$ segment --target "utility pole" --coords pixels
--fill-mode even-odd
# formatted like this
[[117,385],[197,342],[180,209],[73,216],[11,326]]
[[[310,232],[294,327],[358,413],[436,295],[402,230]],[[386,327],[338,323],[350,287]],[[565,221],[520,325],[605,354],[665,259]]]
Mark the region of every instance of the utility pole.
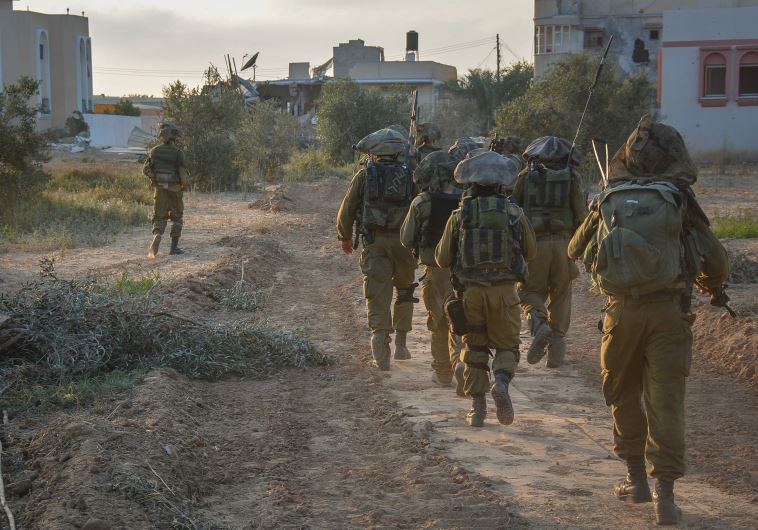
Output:
[[496,44],[497,62],[496,77],[499,82],[501,78],[501,50],[499,32],[496,36]]

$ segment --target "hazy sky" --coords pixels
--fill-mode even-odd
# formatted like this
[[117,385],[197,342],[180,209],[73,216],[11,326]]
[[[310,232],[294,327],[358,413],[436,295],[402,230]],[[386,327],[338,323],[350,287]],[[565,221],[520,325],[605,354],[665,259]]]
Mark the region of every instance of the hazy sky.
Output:
[[477,66],[495,68],[495,33],[501,33],[503,64],[531,56],[533,0],[388,0],[372,3],[355,0],[121,0],[22,0],[14,3],[15,9],[64,14],[67,6],[74,15],[86,11],[93,43],[94,92],[115,95],[134,93],[159,95],[163,86],[176,78],[196,86],[200,81],[202,72],[210,62],[222,67],[224,53],[233,54],[239,67],[243,55],[260,51],[257,79],[275,79],[287,77],[288,62],[310,62],[314,67],[330,58],[332,46],[360,37],[369,45],[383,46],[387,60],[400,58],[404,49],[405,31],[418,30],[421,59],[433,60],[456,66],[460,75]]

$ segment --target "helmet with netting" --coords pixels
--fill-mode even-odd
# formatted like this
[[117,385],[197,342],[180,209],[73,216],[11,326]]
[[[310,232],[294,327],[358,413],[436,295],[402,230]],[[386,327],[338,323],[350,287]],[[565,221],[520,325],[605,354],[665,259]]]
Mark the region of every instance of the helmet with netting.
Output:
[[407,146],[407,142],[404,136],[398,132],[389,128],[385,128],[374,132],[368,135],[358,142],[355,148],[359,151],[368,154],[378,156],[386,156],[399,154],[405,150]]
[[449,149],[448,152],[455,160],[460,161],[464,159],[470,151],[482,147],[482,145],[469,137],[459,137]]
[[513,186],[519,173],[519,168],[513,160],[490,150],[485,150],[465,159],[458,164],[454,172],[455,180],[463,185],[474,184],[489,187],[500,187],[509,188]]
[[434,193],[440,191],[448,183],[454,182],[453,177],[453,172],[458,162],[448,153],[444,151],[435,151],[422,159],[414,172],[413,177],[414,182],[420,191],[424,191],[428,190]]
[[528,162],[535,159],[542,163],[547,165],[562,164],[566,165],[569,154],[571,151],[572,165],[579,165],[581,161],[581,156],[577,148],[571,149],[571,143],[564,139],[556,136],[545,136],[537,139],[529,144],[523,154],[524,159]]

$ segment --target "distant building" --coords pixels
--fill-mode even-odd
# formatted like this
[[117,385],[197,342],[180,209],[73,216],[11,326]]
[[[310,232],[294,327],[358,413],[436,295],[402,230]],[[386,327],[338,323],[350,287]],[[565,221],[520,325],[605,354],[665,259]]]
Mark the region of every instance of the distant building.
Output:
[[758,75],[758,0],[535,0],[534,62],[536,76],[541,76],[557,61],[572,53],[588,52],[601,53],[611,35],[615,35],[610,54],[625,76],[643,72],[658,86],[658,109],[662,119],[679,129],[695,155],[702,158],[758,158],[758,108],[753,95],[754,75]]
[[[313,116],[315,101],[320,93],[321,86],[335,78],[350,78],[359,84],[379,89],[384,92],[390,92],[402,87],[409,92],[413,89],[417,89],[419,106],[429,113],[433,112],[438,104],[442,88],[449,82],[457,79],[457,71],[455,67],[431,61],[419,61],[418,34],[412,31],[407,34],[405,59],[398,61],[386,61],[383,48],[375,46],[366,46],[364,40],[356,39],[333,47],[332,58],[323,65],[312,69],[309,63],[290,63],[289,78],[282,80],[259,82],[257,88],[263,98],[276,97],[285,102],[292,113],[297,116]],[[328,77],[324,74],[328,68],[333,68],[333,77]]]
[[38,118],[39,129],[63,127],[66,119],[74,111],[89,112],[93,109],[92,66],[92,46],[86,17],[66,14],[56,15],[14,10],[12,0],[0,0],[0,87],[13,83],[23,76],[30,76],[40,83],[36,103],[42,108]]

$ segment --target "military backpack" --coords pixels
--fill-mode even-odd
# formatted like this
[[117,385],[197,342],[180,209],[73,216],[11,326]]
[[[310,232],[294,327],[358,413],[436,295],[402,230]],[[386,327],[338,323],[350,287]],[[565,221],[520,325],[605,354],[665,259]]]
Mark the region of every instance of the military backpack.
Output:
[[591,245],[591,258],[593,279],[603,292],[617,296],[630,296],[635,297],[677,287],[681,282],[685,266],[685,252],[682,244],[685,213],[682,192],[673,183],[660,181],[648,183],[625,182],[605,189],[596,199],[600,216],[595,239]]
[[362,226],[364,235],[371,238],[374,231],[379,230],[384,231],[399,230],[403,223],[414,194],[414,188],[410,172],[404,164],[397,162],[384,162],[376,163],[369,161],[366,167],[366,181],[364,193],[364,201],[362,217]]
[[420,231],[420,236],[419,247],[428,248],[434,249],[441,239],[448,220],[454,210],[459,206],[461,194],[433,193],[429,193],[430,205],[430,213],[429,217],[423,224]]
[[551,169],[533,161],[529,166],[528,172],[524,179],[524,212],[531,223],[536,235],[557,234],[563,234],[570,235],[576,228],[573,212],[570,201],[570,193],[573,175],[571,168]]
[[464,282],[493,282],[509,280],[516,281],[523,281],[526,275],[526,264],[521,246],[522,236],[519,223],[523,212],[518,206],[510,202],[504,194],[486,196],[474,196],[464,197],[460,209],[460,218],[461,224],[459,232],[458,253],[454,270],[455,277]]

